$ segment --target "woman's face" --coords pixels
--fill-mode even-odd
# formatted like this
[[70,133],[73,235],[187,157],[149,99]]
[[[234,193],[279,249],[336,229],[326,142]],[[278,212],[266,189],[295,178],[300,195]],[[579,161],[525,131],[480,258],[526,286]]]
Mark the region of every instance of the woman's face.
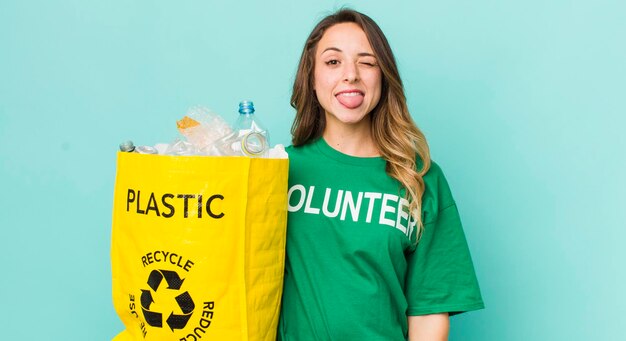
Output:
[[328,28],[318,43],[315,54],[314,79],[314,87],[318,101],[325,110],[327,128],[339,125],[355,126],[362,124],[369,124],[369,120],[363,120],[379,102],[381,94],[381,71],[376,58],[364,32],[359,26],[353,23],[341,23]]

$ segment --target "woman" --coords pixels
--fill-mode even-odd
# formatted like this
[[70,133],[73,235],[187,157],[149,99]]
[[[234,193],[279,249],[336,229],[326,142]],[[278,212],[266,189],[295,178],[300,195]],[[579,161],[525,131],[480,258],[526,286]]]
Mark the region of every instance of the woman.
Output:
[[278,333],[278,340],[406,340],[446,340],[449,328],[448,315],[483,308],[483,304],[457,210],[442,171],[431,161],[426,140],[409,115],[402,85],[394,58],[386,38],[372,19],[356,11],[344,9],[323,19],[310,34],[301,57],[294,86],[291,105],[298,111],[292,128],[293,146],[287,149],[290,155],[288,232],[283,301]]

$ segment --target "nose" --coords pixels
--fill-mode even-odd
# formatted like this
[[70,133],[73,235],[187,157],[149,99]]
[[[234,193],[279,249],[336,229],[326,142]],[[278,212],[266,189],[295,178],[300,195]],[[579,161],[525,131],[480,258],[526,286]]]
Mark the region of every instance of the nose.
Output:
[[346,81],[349,83],[354,83],[358,81],[359,79],[359,75],[357,66],[353,63],[347,63],[343,65],[345,65],[344,74],[344,81]]

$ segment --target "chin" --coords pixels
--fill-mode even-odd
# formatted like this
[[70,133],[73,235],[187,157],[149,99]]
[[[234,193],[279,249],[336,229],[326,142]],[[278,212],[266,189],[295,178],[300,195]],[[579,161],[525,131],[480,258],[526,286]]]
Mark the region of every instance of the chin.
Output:
[[350,125],[358,124],[364,121],[364,119],[368,116],[367,114],[355,113],[339,113],[337,114],[329,114],[330,118],[330,120],[334,121],[338,123],[347,124],[352,124]]

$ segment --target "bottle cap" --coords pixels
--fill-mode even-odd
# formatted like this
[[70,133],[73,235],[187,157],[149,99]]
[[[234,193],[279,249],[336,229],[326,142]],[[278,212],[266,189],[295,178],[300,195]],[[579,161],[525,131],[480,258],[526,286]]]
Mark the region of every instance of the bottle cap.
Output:
[[255,111],[253,102],[248,100],[244,100],[239,103],[239,113],[242,114],[251,114]]
[[132,141],[128,140],[129,141],[125,141],[119,145],[120,151],[125,152],[133,152],[135,149],[134,143]]

